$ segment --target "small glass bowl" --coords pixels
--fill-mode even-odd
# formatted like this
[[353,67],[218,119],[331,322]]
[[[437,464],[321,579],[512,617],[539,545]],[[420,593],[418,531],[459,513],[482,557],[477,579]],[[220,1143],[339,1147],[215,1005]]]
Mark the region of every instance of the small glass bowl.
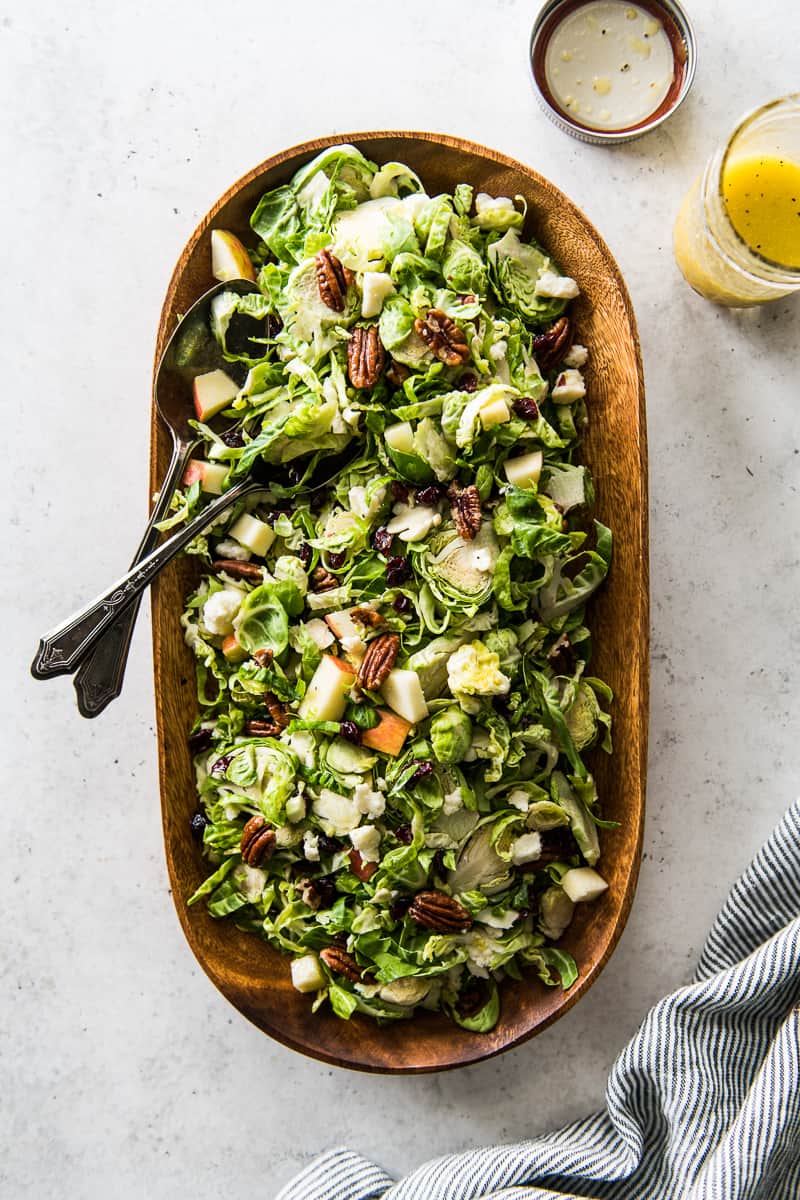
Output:
[[585,142],[601,145],[612,145],[632,141],[660,125],[670,117],[682,103],[692,86],[696,67],[696,41],[692,24],[678,0],[632,0],[635,4],[660,21],[672,44],[674,63],[673,80],[663,101],[651,114],[635,125],[619,129],[595,129],[578,122],[558,104],[548,85],[545,70],[546,51],[551,36],[564,18],[592,0],[547,0],[536,18],[530,40],[529,57],[532,79],[539,103],[546,114],[560,129]]

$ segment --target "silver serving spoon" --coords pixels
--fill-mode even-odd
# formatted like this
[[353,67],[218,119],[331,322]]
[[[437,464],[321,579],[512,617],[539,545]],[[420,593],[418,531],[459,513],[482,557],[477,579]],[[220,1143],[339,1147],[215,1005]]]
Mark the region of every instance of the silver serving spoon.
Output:
[[[235,381],[243,383],[245,371],[241,363],[226,363],[210,330],[211,301],[221,292],[230,291],[243,294],[260,291],[254,283],[244,280],[217,283],[199,298],[180,321],[163,352],[156,374],[154,395],[157,411],[172,440],[170,463],[142,538],[132,561],[131,569],[152,552],[158,542],[160,532],[154,527],[168,514],[172,497],[185,468],[186,462],[200,439],[190,425],[192,384],[196,376],[219,367],[231,375],[243,374]],[[121,691],[131,639],[140,603],[139,596],[110,625],[80,666],[74,682],[80,712],[86,717],[96,717]]]
[[[43,637],[31,667],[31,672],[36,679],[45,679],[74,671],[124,610],[136,602],[155,577],[187,545],[197,536],[207,530],[236,502],[254,493],[266,490],[277,482],[278,468],[257,458],[251,468],[250,474],[214,500],[192,520],[144,558],[125,575],[89,604]],[[315,471],[304,486],[309,490],[316,490],[337,479],[359,452],[357,447],[325,460],[322,468]]]

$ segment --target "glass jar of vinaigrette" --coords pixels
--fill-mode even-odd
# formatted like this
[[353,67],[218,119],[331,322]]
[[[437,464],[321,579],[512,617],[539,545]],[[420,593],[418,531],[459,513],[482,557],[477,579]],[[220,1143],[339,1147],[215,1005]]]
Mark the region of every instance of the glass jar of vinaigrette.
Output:
[[674,253],[679,267],[691,287],[707,300],[733,307],[746,307],[775,300],[800,289],[800,93],[789,95],[757,109],[742,120],[725,145],[718,149],[685,197],[674,226]]

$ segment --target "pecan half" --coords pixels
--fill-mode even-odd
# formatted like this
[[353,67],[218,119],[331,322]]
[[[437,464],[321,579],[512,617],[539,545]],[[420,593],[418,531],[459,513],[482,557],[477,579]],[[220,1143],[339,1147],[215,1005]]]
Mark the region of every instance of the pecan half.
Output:
[[273,721],[254,718],[246,721],[243,727],[243,731],[246,736],[257,737],[274,737],[279,735],[284,727]]
[[381,342],[377,326],[359,327],[353,330],[347,343],[348,374],[351,384],[357,389],[361,390],[374,387],[377,382],[384,367],[386,359],[385,351]]
[[266,668],[273,662],[274,653],[271,648],[262,648],[253,652],[253,658],[261,668]]
[[416,318],[414,325],[415,330],[437,358],[448,366],[458,366],[469,358],[469,348],[464,334],[452,318],[439,309],[429,309],[425,318]]
[[317,283],[320,297],[325,305],[337,312],[343,312],[346,306],[346,294],[348,286],[353,282],[353,273],[341,263],[339,259],[328,250],[324,248],[315,257]]
[[350,615],[351,619],[365,627],[375,629],[382,626],[386,623],[380,613],[373,609],[365,607],[359,607],[351,610]]
[[416,893],[407,914],[418,924],[435,932],[445,933],[466,931],[472,927],[473,921],[467,910],[454,898],[437,890],[429,890]]
[[320,958],[333,973],[340,975],[352,982],[360,982],[364,973],[354,957],[344,949],[334,946],[323,949],[320,953]]
[[224,572],[232,578],[244,580],[251,580],[261,582],[263,578],[263,569],[255,563],[228,559],[220,559],[212,562],[212,571],[217,572]]
[[275,851],[276,836],[273,830],[267,826],[264,818],[258,814],[249,819],[243,830],[240,846],[242,858],[250,867],[257,867],[266,859],[270,858]]
[[329,572],[326,568],[320,565],[314,569],[312,575],[313,591],[319,593],[328,591],[339,586],[339,581],[337,577]]
[[285,728],[290,723],[291,717],[282,701],[269,690],[263,695],[263,702],[269,714],[271,721],[281,728]]
[[473,540],[479,531],[482,522],[480,496],[476,487],[471,484],[461,490],[453,485],[449,490],[450,510],[457,531],[461,537],[467,540]]
[[553,369],[564,357],[571,342],[571,323],[568,316],[561,316],[546,332],[533,336],[533,353],[541,372],[547,372]]
[[410,369],[405,365],[390,357],[388,366],[385,373],[386,378],[391,385],[396,388],[401,387],[404,382],[411,374]]
[[400,637],[395,633],[386,633],[380,635],[368,644],[366,651],[359,667],[356,681],[358,686],[371,691],[379,689],[387,678],[395,664],[400,647]]

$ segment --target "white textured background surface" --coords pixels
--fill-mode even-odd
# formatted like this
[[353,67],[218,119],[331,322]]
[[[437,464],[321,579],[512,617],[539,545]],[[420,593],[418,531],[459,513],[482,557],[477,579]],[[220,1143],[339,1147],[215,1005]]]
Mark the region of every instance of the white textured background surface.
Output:
[[[420,5],[309,0],[301,4],[141,0],[137,5],[1,1],[0,12],[3,267],[0,296],[5,383],[0,397],[7,462],[2,610],[4,778],[0,1048],[0,1194],[5,1198],[211,1198],[223,1193],[268,1196],[316,1152],[343,1141],[399,1172],[436,1153],[543,1131],[601,1104],[606,1071],[652,1001],[689,977],[701,940],[729,884],[771,827],[798,787],[798,477],[800,473],[800,304],[738,314],[713,309],[687,290],[671,260],[670,227],[680,197],[705,157],[741,111],[795,86],[800,10],[788,0],[693,0],[700,60],[693,96],[668,127],[626,148],[590,148],[561,135],[536,108],[527,75],[526,44],[536,4],[510,0]],[[639,896],[617,954],[587,998],[538,1040],[488,1064],[440,1077],[382,1079],[329,1070],[271,1043],[232,1010],[200,972],[182,939],[166,884],[160,832],[148,632],[141,618],[123,697],[95,724],[77,717],[68,680],[35,685],[26,674],[38,636],[125,566],[143,521],[151,351],[159,307],[173,262],[197,220],[232,180],[273,151],[316,134],[379,127],[435,128],[482,141],[534,165],[571,195],[605,235],[626,276],[638,317],[645,361],[651,450],[653,653],[649,815]]]

